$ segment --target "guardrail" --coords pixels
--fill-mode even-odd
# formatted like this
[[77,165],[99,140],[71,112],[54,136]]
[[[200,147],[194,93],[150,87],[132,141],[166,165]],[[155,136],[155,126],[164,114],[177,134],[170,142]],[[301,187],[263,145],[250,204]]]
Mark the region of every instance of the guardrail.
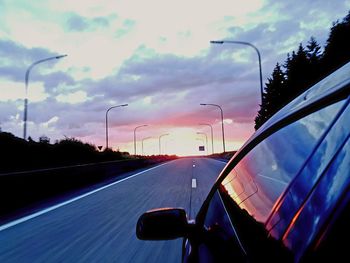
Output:
[[77,189],[98,183],[130,171],[136,170],[160,162],[146,159],[137,159],[133,160],[126,160],[105,162],[71,166],[62,167],[50,169],[44,169],[22,172],[6,173],[0,174],[0,219],[15,214],[20,210],[49,199]]

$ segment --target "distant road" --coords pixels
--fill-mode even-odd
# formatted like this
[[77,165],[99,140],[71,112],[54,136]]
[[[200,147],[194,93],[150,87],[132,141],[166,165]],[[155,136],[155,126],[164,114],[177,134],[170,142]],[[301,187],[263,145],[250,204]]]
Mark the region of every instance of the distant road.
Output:
[[226,163],[217,160],[202,158],[185,158],[169,162],[121,180],[109,185],[42,211],[0,227],[0,262],[142,262],[181,262],[181,239],[169,241],[139,241],[135,235],[135,228],[138,217],[147,210],[160,207],[183,207],[193,218],[217,177]]

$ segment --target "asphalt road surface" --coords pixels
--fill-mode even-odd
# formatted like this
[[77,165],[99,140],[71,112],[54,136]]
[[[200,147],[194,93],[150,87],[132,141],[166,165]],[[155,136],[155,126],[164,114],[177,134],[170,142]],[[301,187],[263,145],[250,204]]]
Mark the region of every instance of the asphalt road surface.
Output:
[[0,226],[0,262],[133,262],[181,262],[181,251],[182,239],[167,241],[139,241],[135,235],[135,228],[138,217],[144,212],[153,208],[166,207],[184,207],[192,219],[194,217],[225,163],[216,160],[204,158],[185,158],[169,162],[144,171],[70,200],[13,222]]

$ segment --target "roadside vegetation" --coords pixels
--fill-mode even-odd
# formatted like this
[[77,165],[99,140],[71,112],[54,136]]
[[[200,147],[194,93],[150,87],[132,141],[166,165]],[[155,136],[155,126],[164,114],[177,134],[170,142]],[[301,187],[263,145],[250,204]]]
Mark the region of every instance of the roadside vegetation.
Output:
[[265,85],[263,96],[262,104],[255,119],[255,129],[257,129],[281,108],[314,84],[348,62],[350,61],[350,10],[348,14],[342,21],[333,22],[325,47],[321,48],[314,37],[311,37],[306,46],[300,43],[297,51],[293,51],[287,54],[287,58],[283,64],[277,63],[270,77]]
[[115,151],[108,149],[104,151],[100,151],[93,145],[82,142],[74,138],[66,138],[50,145],[48,137],[42,136],[38,143],[30,139],[27,141],[17,137],[10,133],[0,131],[0,220],[15,217],[31,207],[35,207],[56,198],[71,194],[84,189],[89,189],[92,185],[108,183],[114,180],[119,176],[155,165],[159,163],[177,158],[176,156],[158,155],[160,156],[132,156],[126,152]]
[[231,159],[236,152],[237,151],[228,151],[224,153],[216,153],[209,155],[209,157],[217,159],[227,160],[227,161]]
[[0,173],[49,168],[83,164],[122,160],[145,159],[153,160],[153,162],[160,162],[176,158],[176,156],[168,156],[164,155],[160,156],[151,156],[147,157],[139,156],[133,156],[126,152],[114,151],[110,149],[99,151],[95,145],[84,143],[75,138],[65,138],[50,145],[49,140],[46,136],[41,137],[39,142],[35,142],[30,137],[27,141],[17,137],[10,133],[4,132],[0,132],[0,156],[1,160],[0,165]]

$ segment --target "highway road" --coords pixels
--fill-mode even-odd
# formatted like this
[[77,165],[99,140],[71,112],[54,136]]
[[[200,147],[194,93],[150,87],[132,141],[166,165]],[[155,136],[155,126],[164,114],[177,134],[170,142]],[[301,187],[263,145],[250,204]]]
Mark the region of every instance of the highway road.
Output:
[[184,207],[191,218],[193,218],[225,163],[216,160],[204,158],[183,158],[166,163],[130,176],[98,189],[58,204],[16,221],[0,226],[0,262],[142,262],[181,262],[181,239],[166,241],[139,241],[135,235],[135,228],[138,217],[144,212],[151,209],[161,207]]

